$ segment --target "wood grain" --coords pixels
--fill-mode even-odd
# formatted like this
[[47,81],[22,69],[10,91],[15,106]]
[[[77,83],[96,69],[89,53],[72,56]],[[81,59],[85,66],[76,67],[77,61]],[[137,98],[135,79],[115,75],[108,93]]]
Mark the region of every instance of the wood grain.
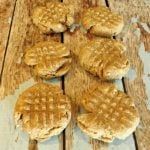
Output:
[[[99,141],[90,139],[90,138],[81,132],[77,126],[76,121],[76,117],[80,111],[80,109],[76,104],[81,97],[82,95],[82,91],[88,88],[90,83],[97,82],[98,79],[96,79],[92,76],[86,72],[79,66],[75,56],[72,57],[74,57],[71,70],[67,75],[65,78],[65,91],[67,95],[71,98],[72,102],[72,120],[65,132],[66,134],[66,150],[76,149],[80,150],[84,149],[89,150],[96,150],[101,149],[103,150],[108,148],[107,144]],[[82,13],[82,9],[91,6],[105,5],[105,1],[101,0],[79,0],[75,1],[71,0],[64,0],[65,3],[68,3],[73,5],[74,6],[76,22],[79,22],[79,17],[80,17],[79,13]],[[83,34],[78,28],[74,33],[69,33],[69,32],[64,34],[64,42],[69,44],[71,49],[74,53],[78,47],[78,45],[82,43],[86,38]]]
[[[4,63],[3,70],[1,75],[0,96],[0,100],[4,100],[6,96],[11,94],[13,95],[15,91],[19,86],[21,84],[30,79],[33,75],[31,69],[27,66],[24,63],[22,59],[24,49],[33,45],[37,42],[39,41],[52,39],[57,41],[61,41],[61,36],[60,34],[56,34],[46,35],[42,34],[37,27],[33,25],[31,18],[32,11],[35,6],[39,5],[43,5],[48,0],[17,0],[16,3],[12,0],[13,1],[7,1],[7,4],[4,0],[2,7],[5,7],[0,11],[8,11],[4,19],[2,17],[2,20],[7,21],[6,19],[8,19],[9,15],[12,15],[11,25],[10,29],[6,25],[7,28],[0,34],[4,34],[4,38],[2,38],[3,50],[0,54],[3,58]],[[51,140],[53,144],[51,144],[50,140],[49,142],[45,142],[41,144],[38,144],[38,148],[46,150],[49,147],[56,150],[58,149],[62,149],[63,145],[63,135],[61,134],[58,139],[57,135]],[[17,142],[16,142],[18,145],[16,149],[23,149],[28,147],[28,141],[24,138],[26,144],[21,146],[21,143]],[[36,143],[32,141],[30,141],[29,148],[33,149],[35,145],[37,147]],[[61,87],[61,81],[57,79],[57,85],[58,83]],[[12,123],[11,125],[7,125],[11,128],[12,128],[14,124]],[[1,26],[3,27],[6,23],[2,22]],[[3,56],[4,55],[5,52],[6,54],[5,61]],[[5,116],[4,120],[5,119],[6,119],[10,116]],[[13,11],[13,5],[15,5],[15,9]],[[11,143],[13,147],[15,143]],[[13,105],[11,105],[12,110],[13,109]],[[8,35],[9,33],[9,38],[8,40]],[[5,131],[2,133],[5,134]],[[2,138],[1,134],[0,138]],[[48,143],[48,147],[46,146]],[[3,145],[1,146],[5,146],[7,145]],[[7,31],[9,29],[8,33]],[[7,41],[9,42],[4,42]],[[20,140],[20,135],[19,138]]]
[[108,0],[109,7],[113,10],[116,11],[120,12],[120,13],[125,16],[124,17],[126,21],[130,18],[127,17],[134,17],[138,18],[141,22],[145,22],[149,23],[150,21],[150,12],[149,14],[150,6],[150,1],[148,0]]
[[141,120],[140,124],[135,133],[136,134],[137,144],[139,150],[149,150],[150,146],[150,127],[149,129],[150,123],[150,111],[149,107],[150,99],[150,93],[149,95],[150,89],[150,81],[149,77],[150,71],[150,53],[147,52],[150,50],[149,44],[150,38],[149,26],[150,18],[150,12],[149,14],[150,6],[150,1],[142,0],[144,1],[137,0],[129,1],[109,0],[109,4],[112,10],[117,11],[124,15],[125,21],[125,25],[124,30],[120,36],[118,36],[118,38],[123,40],[127,47],[127,52],[130,59],[132,69],[130,70],[128,75],[125,79],[125,86],[127,93],[135,99],[136,106],[138,107],[141,119]]
[[[67,95],[71,98],[72,102],[72,122],[71,122],[66,130],[66,149],[70,150],[71,149],[79,150],[85,148],[88,150],[103,150],[107,149],[112,150],[114,149],[119,150],[124,150],[129,149],[135,150],[134,140],[133,139],[132,135],[125,140],[116,140],[112,143],[109,145],[100,141],[91,139],[80,131],[81,130],[77,127],[76,120],[76,116],[82,111],[76,104],[77,102],[78,104],[81,97],[82,97],[82,93],[85,89],[89,88],[90,84],[95,82],[99,82],[99,79],[94,77],[90,74],[83,70],[78,64],[76,57],[74,55],[74,62],[73,62],[71,71],[69,72],[65,78],[65,91]],[[75,43],[75,47],[77,47],[77,41],[83,41],[84,39],[81,34],[80,31],[76,31],[75,35],[73,35],[77,38],[72,39],[72,35],[70,39],[68,38],[66,38],[65,42],[67,43],[71,43],[71,47],[72,49]],[[120,80],[116,80],[115,83],[119,90],[123,91],[124,90],[123,88],[122,81]],[[65,36],[68,36],[66,33]]]
[[31,16],[33,8],[40,3],[44,3],[46,1],[26,0],[18,0],[16,4],[16,7],[14,13],[10,35],[10,38],[7,46],[7,50],[5,60],[5,65],[4,65],[2,74],[1,79],[1,85],[0,90],[1,88],[0,99],[1,99],[5,96],[11,93],[17,88],[19,84],[28,79],[31,77],[30,68],[23,63],[22,59],[21,59],[23,55],[23,51],[25,48],[30,46],[39,41],[52,39],[59,40],[60,40],[60,36],[59,34],[55,34],[50,36],[41,34],[37,28],[32,24]]
[[[1,74],[0,97],[0,108],[0,147],[10,150],[14,149],[19,150],[25,150],[29,148],[33,149],[37,148],[40,150],[61,150],[65,148],[67,150],[80,150],[84,149],[89,150],[103,150],[107,149],[112,150],[128,150],[135,149],[132,135],[124,141],[117,140],[109,145],[99,141],[91,139],[80,131],[76,124],[76,117],[82,110],[73,102],[77,102],[82,95],[83,89],[87,88],[91,82],[96,82],[99,80],[94,78],[79,66],[74,56],[72,68],[71,70],[65,79],[65,92],[72,98],[72,120],[65,132],[65,139],[64,144],[62,134],[42,143],[38,143],[38,145],[32,141],[29,141],[28,136],[24,133],[15,129],[12,115],[14,107],[18,94],[36,82],[32,78],[32,70],[22,62],[22,57],[24,49],[42,40],[48,40],[53,39],[57,41],[61,41],[60,34],[43,35],[33,24],[31,19],[32,9],[38,5],[43,4],[48,0],[0,0],[0,70]],[[150,138],[150,127],[149,129],[150,121],[150,71],[150,26],[149,24],[150,20],[150,2],[147,0],[135,0],[131,1],[127,0],[107,0],[110,7],[113,11],[119,12],[124,15],[125,21],[125,26],[123,31],[117,38],[122,40],[127,46],[127,53],[131,63],[131,68],[125,80],[125,88],[128,94],[133,97],[141,115],[141,121],[140,125],[135,133],[139,150],[149,150],[150,144],[149,140]],[[105,0],[64,0],[65,3],[73,4],[76,15],[77,23],[79,17],[79,13],[82,9],[90,6],[105,5]],[[64,34],[64,42],[69,44],[71,49],[73,49],[85,39],[85,38],[78,28],[73,34],[69,32]],[[62,86],[61,81],[51,80]],[[116,84],[122,88],[122,82],[120,81]]]
[[10,30],[11,28],[11,24],[13,16],[13,14],[15,7],[16,0],[0,0],[0,75],[1,73],[4,59],[6,48],[7,50],[7,44],[9,37]]
[[[38,148],[38,150],[50,150],[48,149],[55,150],[62,150],[63,144],[62,146],[63,140],[61,139],[62,135],[58,136],[55,136],[48,140],[44,142],[37,143],[34,141],[29,140],[29,138],[26,132],[24,132],[18,128],[15,128],[14,120],[13,117],[14,107],[17,100],[20,94],[29,87],[30,87],[36,83],[33,78],[32,78],[28,80],[19,85],[19,88],[15,90],[13,94],[5,97],[2,101],[0,101],[0,143],[0,149],[3,150],[25,150],[29,149],[30,150],[34,150]],[[60,79],[54,79],[56,80],[47,81],[47,82],[59,85],[60,87]]]

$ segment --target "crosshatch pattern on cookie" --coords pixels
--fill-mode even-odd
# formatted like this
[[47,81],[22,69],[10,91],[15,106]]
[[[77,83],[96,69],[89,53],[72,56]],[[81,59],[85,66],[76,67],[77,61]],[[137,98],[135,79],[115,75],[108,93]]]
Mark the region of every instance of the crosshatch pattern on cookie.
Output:
[[85,43],[80,46],[80,50],[78,55],[81,66],[83,66],[86,70],[95,75],[100,77],[102,79],[116,79],[120,78],[125,75],[129,68],[129,62],[126,56],[125,55],[125,46],[120,42],[112,39],[104,38],[97,38],[99,39],[92,40]]
[[24,61],[27,65],[34,66],[34,74],[41,77],[46,78],[58,77],[67,73],[70,68],[71,63],[71,59],[70,52],[67,47],[67,46],[61,43],[53,41],[44,41],[42,42],[36,43],[35,46],[32,47],[25,50]]
[[100,83],[102,84],[93,85],[86,91],[84,93],[81,100],[83,106],[87,112],[87,113],[79,115],[78,120],[78,124],[81,129],[82,130],[90,136],[97,139],[101,140],[105,142],[111,142],[116,138],[123,139],[125,138],[133,132],[137,126],[139,122],[139,116],[136,108],[133,101],[129,96],[122,92],[117,90],[115,86],[113,84],[109,83]]
[[71,26],[74,22],[74,13],[71,5],[69,5],[59,2],[53,2],[55,1],[46,3],[46,6],[39,6],[35,8],[34,9],[32,16],[33,22],[36,26],[38,26],[41,31],[45,33],[50,32],[62,32],[66,30],[67,28],[67,27]]
[[101,6],[97,7],[92,7],[84,10],[82,16],[81,21],[85,29],[90,30],[91,33],[102,36],[110,36],[115,35],[121,32],[124,23],[123,22],[123,17],[120,15],[116,13],[110,11],[107,7]]
[[[28,132],[33,139],[42,139],[45,137],[49,137],[53,135],[58,134],[65,128],[68,123],[70,119],[71,112],[71,108],[69,99],[64,95],[63,94],[59,87],[53,85],[49,85],[44,83],[38,83],[25,91],[20,95],[15,107],[15,111],[14,115],[16,123],[17,126],[22,127],[22,129]],[[36,130],[40,132],[40,130],[43,131],[43,135],[41,132],[41,137],[38,132],[34,133]]]

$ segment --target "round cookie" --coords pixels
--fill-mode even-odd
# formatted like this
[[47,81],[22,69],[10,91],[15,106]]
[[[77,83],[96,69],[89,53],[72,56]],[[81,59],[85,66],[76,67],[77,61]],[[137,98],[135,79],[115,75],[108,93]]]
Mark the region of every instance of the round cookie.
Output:
[[124,23],[123,22],[123,17],[120,15],[116,13],[110,11],[107,7],[101,6],[97,7],[94,7],[86,9],[83,12],[81,20],[82,24],[85,29],[91,31],[89,32],[96,35],[108,37],[116,35],[121,32]]
[[73,10],[71,6],[60,2],[52,1],[54,2],[49,2],[44,6],[39,6],[35,8],[34,8],[32,16],[33,23],[44,33],[56,32],[56,33],[65,31],[68,28],[66,27],[70,27],[74,22],[74,14]]
[[40,141],[45,140],[50,137],[59,134],[65,129],[69,122],[71,117],[71,107],[69,99],[65,96],[59,87],[50,84],[42,83],[38,83],[24,91],[19,97],[17,102],[15,106],[14,115],[15,122],[16,126],[20,128],[28,133],[31,139],[37,140]]
[[37,43],[34,46],[25,50],[24,61],[27,65],[34,66],[34,71],[35,75],[48,79],[54,77],[58,77],[63,75],[67,73],[70,68],[71,60],[70,52],[64,44],[58,42],[52,41],[45,41]]
[[125,46],[120,42],[112,39],[104,38],[99,38],[87,42],[81,45],[79,49],[80,49],[79,54],[77,54],[79,59],[80,65],[83,67],[92,74],[96,76],[98,76],[102,79],[107,80],[119,79],[126,74],[129,69],[129,62],[125,55]]
[[135,107],[133,100],[127,95],[124,92],[118,91],[114,85],[110,83],[100,83],[102,84],[97,84],[93,85],[82,95],[82,99],[81,101],[84,108],[88,111],[86,114],[82,114],[78,116],[77,121],[78,121],[78,125],[81,129],[84,132],[91,137],[106,142],[111,142],[116,138],[120,139],[124,139],[128,136],[133,132],[134,132],[139,123],[139,117],[137,109]]

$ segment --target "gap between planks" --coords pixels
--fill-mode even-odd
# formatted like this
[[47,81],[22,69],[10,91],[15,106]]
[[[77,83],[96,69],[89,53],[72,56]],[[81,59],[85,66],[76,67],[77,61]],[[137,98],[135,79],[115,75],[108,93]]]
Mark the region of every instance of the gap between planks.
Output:
[[[96,140],[93,140],[89,138],[86,138],[86,141],[83,142],[83,138],[82,141],[77,141],[78,135],[79,134],[81,133],[76,133],[80,131],[80,129],[78,128],[75,129],[74,125],[77,126],[74,123],[77,111],[79,110],[76,110],[78,108],[74,108],[75,110],[73,110],[73,114],[75,115],[73,118],[73,120],[70,124],[66,130],[66,150],[78,149],[79,147],[82,148],[80,147],[87,149],[85,148],[93,150],[106,149],[107,145],[108,144],[104,144]],[[102,2],[101,0],[77,0],[76,2],[71,0],[63,0],[66,2],[74,5],[76,13],[78,14],[80,11],[82,9],[82,5],[83,7],[92,6],[93,6],[101,4],[103,4],[105,5],[105,4],[104,0],[103,3]],[[72,34],[72,38],[69,34],[65,36],[65,41],[70,43],[70,41],[73,45],[74,40],[77,40],[79,42],[77,39],[79,38],[73,35]],[[82,134],[78,136],[80,136],[85,134]],[[71,89],[69,90],[73,90],[75,89]],[[78,17],[78,15],[77,14],[77,19]],[[80,38],[80,33],[79,36]],[[78,145],[73,145],[76,144]],[[77,137],[75,137],[76,135]],[[81,140],[80,138],[79,140]],[[81,147],[80,145],[81,143]],[[85,142],[87,143],[84,143]]]
[[4,67],[5,61],[6,56],[9,42],[11,31],[12,26],[14,17],[14,15],[16,7],[17,0],[15,0],[14,7],[12,13],[10,25],[8,33],[7,41],[6,42],[6,46],[4,52],[3,59],[2,60],[2,64],[0,72],[0,84],[1,86],[1,82],[3,74]]
[[[64,95],[65,93],[65,82],[64,84],[65,77],[63,76],[62,75],[61,80],[62,80],[61,85]],[[63,134],[63,138],[62,136],[63,142],[63,150],[67,149],[66,148],[65,142],[66,144],[65,139],[66,141],[65,134],[65,129],[62,134]],[[64,33],[61,33],[61,43],[64,43]],[[60,1],[63,2],[63,0]]]

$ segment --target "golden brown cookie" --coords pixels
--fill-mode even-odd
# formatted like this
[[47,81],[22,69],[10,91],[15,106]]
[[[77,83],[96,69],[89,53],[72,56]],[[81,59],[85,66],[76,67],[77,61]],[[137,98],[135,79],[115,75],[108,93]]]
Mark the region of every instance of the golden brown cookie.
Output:
[[139,123],[139,116],[136,108],[135,107],[133,100],[127,95],[124,92],[118,91],[114,85],[110,83],[100,83],[102,84],[98,84],[92,85],[82,96],[82,100],[81,100],[83,107],[89,112],[84,114],[79,115],[77,119],[78,121],[78,125],[81,129],[84,132],[91,137],[97,139],[101,140],[105,142],[111,142],[116,138],[120,139],[124,139],[132,133],[136,128]]
[[98,6],[100,7],[94,7],[86,9],[83,12],[81,20],[82,24],[85,29],[90,31],[90,33],[101,36],[105,36],[108,37],[116,35],[121,32],[124,23],[123,22],[123,17],[120,15],[114,12],[111,12],[108,8],[103,6]]
[[32,47],[25,50],[24,60],[27,65],[34,66],[34,73],[38,76],[45,78],[59,77],[67,73],[70,67],[71,61],[70,51],[68,49],[64,44],[58,42],[52,41],[43,41],[45,42],[40,42],[36,44]]
[[59,87],[50,84],[42,83],[38,83],[24,91],[19,97],[17,102],[15,106],[14,115],[15,122],[16,126],[21,128],[28,133],[31,139],[40,140],[38,141],[44,140],[52,136],[60,134],[66,127],[70,120],[71,116],[71,107],[69,99],[65,96]]
[[112,39],[104,38],[98,38],[100,39],[96,39],[86,42],[80,46],[80,50],[78,55],[80,63],[81,66],[91,73],[96,76],[98,76],[102,79],[106,80],[119,79],[126,74],[129,69],[129,62],[125,55],[125,46],[120,42]]
[[70,27],[74,22],[74,14],[73,10],[71,6],[60,2],[52,1],[54,2],[49,2],[44,6],[40,6],[36,7],[33,11],[32,17],[33,21],[34,24],[39,27],[40,30],[44,33],[56,32],[56,33],[65,31],[68,28],[66,27]]

